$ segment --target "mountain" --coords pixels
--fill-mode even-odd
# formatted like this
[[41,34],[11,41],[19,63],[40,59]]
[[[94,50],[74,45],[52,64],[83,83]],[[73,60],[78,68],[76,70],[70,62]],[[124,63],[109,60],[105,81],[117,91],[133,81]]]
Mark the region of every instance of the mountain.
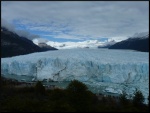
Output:
[[9,57],[21,55],[32,53],[37,52],[41,52],[49,50],[57,50],[54,48],[41,48],[33,43],[32,41],[24,37],[21,37],[17,35],[17,34],[10,31],[3,27],[1,27],[1,57]]
[[38,46],[44,50],[52,50],[50,49],[58,50],[55,48],[50,46],[45,43],[38,43]]
[[39,39],[34,39],[32,40],[35,45],[39,46],[39,47],[44,49],[47,50],[52,48],[57,49],[47,44],[48,40],[43,38],[37,38]]
[[108,48],[110,49],[128,49],[135,50],[143,52],[149,52],[149,34],[145,32],[143,33],[137,33],[135,34],[131,37],[126,40],[124,40],[113,45]]

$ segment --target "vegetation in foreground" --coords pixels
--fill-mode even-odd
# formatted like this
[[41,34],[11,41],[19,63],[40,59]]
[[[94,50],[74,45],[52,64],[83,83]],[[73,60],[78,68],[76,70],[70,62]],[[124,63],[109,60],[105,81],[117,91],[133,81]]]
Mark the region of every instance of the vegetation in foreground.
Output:
[[82,83],[76,80],[72,81],[68,86],[66,89],[45,90],[41,82],[37,82],[35,86],[33,87],[26,87],[20,88],[12,87],[12,84],[18,84],[20,83],[9,81],[5,81],[1,80],[1,90],[0,97],[1,107],[0,112],[17,112],[15,111],[22,112],[73,112],[83,112],[81,111],[88,112],[110,112],[108,111],[117,112],[128,112],[132,111],[137,112],[148,112],[149,110],[149,104],[147,105],[143,104],[144,98],[140,91],[136,91],[134,96],[132,100],[127,99],[126,97],[126,93],[124,93],[117,99],[114,98],[110,96],[106,97],[104,95],[98,96],[97,96],[90,91],[88,89],[85,84]]

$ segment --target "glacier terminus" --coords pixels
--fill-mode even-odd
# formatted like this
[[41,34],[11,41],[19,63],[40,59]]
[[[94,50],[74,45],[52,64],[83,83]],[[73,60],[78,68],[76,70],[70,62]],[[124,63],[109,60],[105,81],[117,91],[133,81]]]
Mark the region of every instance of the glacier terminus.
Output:
[[34,53],[26,55],[22,55],[14,57],[6,58],[1,58],[1,74],[4,76],[10,75],[12,77],[17,75],[18,77],[25,76],[29,77],[33,80],[35,79],[39,80],[56,81],[61,82],[70,81],[75,79],[80,81],[90,86],[92,91],[98,93],[101,91],[105,92],[109,92],[113,93],[120,94],[124,91],[126,91],[128,95],[132,96],[136,88],[142,92],[145,98],[147,98],[149,94],[149,54],[146,52],[140,52],[132,50],[120,50],[98,49],[90,49],[84,48],[86,49],[71,49],[54,51],[50,51],[38,53]]

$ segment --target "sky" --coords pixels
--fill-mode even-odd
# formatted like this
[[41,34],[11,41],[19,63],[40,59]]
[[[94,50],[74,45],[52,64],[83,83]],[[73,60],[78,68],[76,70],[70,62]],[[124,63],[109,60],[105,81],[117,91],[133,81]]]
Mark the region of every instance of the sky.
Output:
[[77,42],[78,41],[93,40],[97,40],[102,41],[111,40],[120,41],[126,39],[136,33],[145,32],[149,31],[149,1],[1,1],[1,26],[6,27],[10,30],[15,32],[22,36],[24,36],[30,39],[39,38],[45,38],[52,41],[62,42],[69,41]]

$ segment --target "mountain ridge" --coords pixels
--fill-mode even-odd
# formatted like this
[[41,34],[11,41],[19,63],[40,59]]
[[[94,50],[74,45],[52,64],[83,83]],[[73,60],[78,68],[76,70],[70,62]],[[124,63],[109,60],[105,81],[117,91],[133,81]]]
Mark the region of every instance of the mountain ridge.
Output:
[[143,37],[140,33],[140,35],[135,34],[137,35],[132,35],[134,36],[130,37],[127,39],[120,42],[118,42],[115,44],[109,47],[109,49],[128,49],[135,50],[143,52],[149,52],[149,34],[144,35],[146,34],[143,35]]
[[42,48],[36,45],[30,40],[24,37],[21,37],[15,33],[12,32],[3,27],[1,27],[1,58],[8,57],[16,56],[21,55],[28,54],[36,52],[42,52],[50,50],[58,50],[54,48],[53,47],[48,49],[49,48]]

